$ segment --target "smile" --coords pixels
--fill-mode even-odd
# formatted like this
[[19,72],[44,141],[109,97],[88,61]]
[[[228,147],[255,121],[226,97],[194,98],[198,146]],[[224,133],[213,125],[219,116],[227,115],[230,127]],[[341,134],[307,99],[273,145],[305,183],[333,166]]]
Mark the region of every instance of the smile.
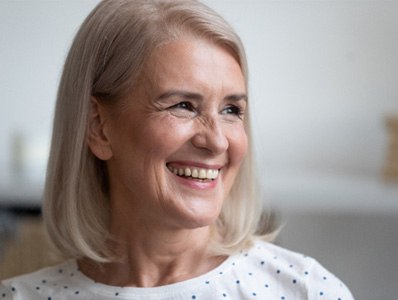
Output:
[[217,169],[191,168],[193,167],[176,168],[168,166],[168,169],[176,175],[182,177],[192,178],[206,180],[213,180],[217,178],[219,174],[219,170]]

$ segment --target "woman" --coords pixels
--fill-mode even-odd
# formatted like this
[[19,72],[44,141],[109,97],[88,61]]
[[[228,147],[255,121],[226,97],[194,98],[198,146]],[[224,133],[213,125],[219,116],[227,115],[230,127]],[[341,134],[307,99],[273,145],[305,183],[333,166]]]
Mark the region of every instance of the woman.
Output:
[[50,236],[60,252],[73,258],[60,265],[5,281],[0,294],[7,299],[148,299],[316,299],[352,299],[348,289],[336,278],[313,260],[270,244],[271,234],[259,235],[261,205],[255,195],[250,148],[247,84],[247,66],[243,47],[237,35],[221,17],[200,2],[188,0],[105,0],[100,3],[84,22],[74,41],[65,64],[59,90],[45,193],[44,216]]

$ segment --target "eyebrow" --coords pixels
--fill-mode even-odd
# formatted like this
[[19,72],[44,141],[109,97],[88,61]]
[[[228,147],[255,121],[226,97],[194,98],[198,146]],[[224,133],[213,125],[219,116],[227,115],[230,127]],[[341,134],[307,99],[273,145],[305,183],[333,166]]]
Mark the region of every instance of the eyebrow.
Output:
[[248,96],[246,94],[242,93],[243,94],[234,94],[226,96],[224,99],[229,101],[236,102],[242,100],[246,102],[248,101]]
[[[201,101],[203,100],[203,96],[201,94],[182,90],[171,90],[162,94],[155,99],[157,100],[161,100],[169,98],[174,96],[178,96],[185,99],[196,100]],[[244,93],[240,93],[238,94],[233,94],[225,96],[224,99],[229,101],[236,102],[242,100],[247,102],[248,98],[246,94]]]
[[182,98],[194,100],[203,100],[203,96],[201,94],[197,93],[190,92],[181,90],[171,90],[162,94],[155,99],[160,100],[161,100],[176,96],[178,96]]

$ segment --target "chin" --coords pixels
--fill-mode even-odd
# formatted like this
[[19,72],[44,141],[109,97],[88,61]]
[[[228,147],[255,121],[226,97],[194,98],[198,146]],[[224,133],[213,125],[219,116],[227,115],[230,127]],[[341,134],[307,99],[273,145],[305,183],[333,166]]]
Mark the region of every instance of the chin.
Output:
[[204,212],[204,211],[193,210],[183,216],[180,215],[179,218],[181,222],[178,223],[183,224],[183,227],[187,229],[192,229],[204,227],[212,225],[217,221],[220,212],[218,208],[214,208],[213,210]]

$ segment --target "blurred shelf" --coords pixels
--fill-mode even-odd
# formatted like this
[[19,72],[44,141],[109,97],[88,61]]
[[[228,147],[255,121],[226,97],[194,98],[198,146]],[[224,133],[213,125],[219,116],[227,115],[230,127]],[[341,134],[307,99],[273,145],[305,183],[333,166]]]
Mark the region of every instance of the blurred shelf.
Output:
[[265,201],[269,202],[277,211],[289,213],[306,213],[310,212],[319,213],[382,214],[398,214],[398,182],[385,182],[382,177],[362,176],[352,176],[341,174],[328,174],[305,172],[295,172],[297,173],[268,174],[262,184],[265,191]]

